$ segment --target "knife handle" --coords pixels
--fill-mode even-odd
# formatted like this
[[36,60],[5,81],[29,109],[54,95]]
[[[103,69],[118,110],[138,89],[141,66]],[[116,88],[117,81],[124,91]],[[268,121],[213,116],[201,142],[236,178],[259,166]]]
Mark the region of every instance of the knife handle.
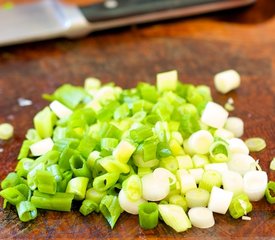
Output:
[[102,22],[121,18],[125,18],[134,16],[138,16],[155,12],[167,11],[170,10],[198,5],[202,4],[229,1],[227,0],[105,0],[105,2],[94,4],[88,6],[80,7],[80,10],[89,22],[95,23],[98,22]]

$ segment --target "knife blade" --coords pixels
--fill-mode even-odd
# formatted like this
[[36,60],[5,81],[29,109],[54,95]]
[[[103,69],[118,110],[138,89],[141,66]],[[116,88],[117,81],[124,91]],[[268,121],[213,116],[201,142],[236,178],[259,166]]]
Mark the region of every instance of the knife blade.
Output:
[[168,19],[195,15],[220,10],[235,8],[252,4],[256,0],[150,0],[106,0],[102,2],[81,7],[62,3],[56,0],[44,0],[40,1],[16,5],[11,9],[6,10],[1,8],[0,13],[0,47],[3,46],[50,39],[61,37],[73,38],[82,37],[92,32],[102,30],[130,25],[151,22]]

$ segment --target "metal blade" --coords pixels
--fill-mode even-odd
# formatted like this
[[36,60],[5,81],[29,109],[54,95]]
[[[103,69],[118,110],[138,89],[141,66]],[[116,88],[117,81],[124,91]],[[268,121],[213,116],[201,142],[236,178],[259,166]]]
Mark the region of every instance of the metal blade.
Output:
[[76,6],[71,6],[63,5],[56,1],[47,0],[39,2],[17,5],[11,10],[0,10],[0,46],[2,46],[32,41],[43,40],[63,36],[70,37],[81,36],[88,33],[90,30],[90,25]]

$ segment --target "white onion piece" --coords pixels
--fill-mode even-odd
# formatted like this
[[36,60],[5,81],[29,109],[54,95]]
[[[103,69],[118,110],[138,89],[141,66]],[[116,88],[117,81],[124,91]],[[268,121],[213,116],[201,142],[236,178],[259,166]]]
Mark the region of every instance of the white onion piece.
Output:
[[211,211],[222,214],[225,214],[227,211],[231,202],[233,196],[233,192],[228,191],[214,186],[211,191],[208,207]]
[[46,153],[51,150],[52,150],[52,149],[54,145],[54,144],[51,138],[46,138],[44,139],[39,141],[35,143],[30,146],[30,150],[33,156],[40,156]]
[[188,144],[192,151],[199,154],[204,154],[208,153],[210,145],[213,143],[214,139],[210,132],[206,130],[199,130],[191,135],[188,140]]
[[226,122],[224,128],[229,131],[233,133],[235,137],[241,137],[243,135],[244,131],[244,124],[243,120],[237,117],[229,117]]
[[193,207],[195,208],[191,208],[188,212],[188,215],[192,225],[199,228],[209,228],[213,226],[214,226],[215,222],[213,214],[213,212],[209,209],[205,207]]
[[134,215],[138,214],[138,208],[140,204],[145,202],[146,201],[142,198],[141,198],[136,201],[132,201],[128,198],[123,189],[121,189],[118,196],[119,203],[122,209],[127,212]]
[[250,171],[245,174],[243,178],[243,185],[244,191],[247,195],[250,201],[257,201],[261,200],[264,196],[268,181],[267,174],[265,171]]
[[223,189],[226,190],[230,191],[234,193],[234,195],[237,195],[243,192],[243,179],[241,174],[237,172],[233,171],[227,171],[222,174],[222,181]]
[[228,149],[231,154],[236,153],[241,153],[249,155],[247,154],[249,154],[249,150],[245,143],[242,139],[238,138],[233,138],[228,140],[227,139],[228,145],[229,143]]
[[217,75],[214,76],[214,83],[216,90],[224,94],[229,92],[230,91],[239,87],[241,79],[239,73],[232,69],[215,74]]
[[224,172],[228,171],[228,167],[227,163],[209,163],[211,164],[206,164],[204,167],[205,170],[214,170],[218,172],[222,175]]
[[154,201],[159,201],[165,198],[169,193],[170,189],[170,185],[169,178],[167,177],[159,177],[158,174],[149,173],[142,177],[141,182],[142,180],[142,193],[143,197],[145,200]]
[[61,119],[62,118],[68,117],[72,114],[72,110],[67,107],[58,101],[56,100],[54,100],[49,106],[52,111],[54,112],[57,117]]
[[246,154],[242,154],[238,153],[239,154],[232,154],[229,161],[227,162],[229,170],[231,170],[239,173],[242,175],[250,171],[256,170],[256,162],[251,156]]
[[203,123],[211,127],[218,128],[222,128],[224,125],[226,121],[228,116],[228,112],[220,105],[216,103],[212,102],[208,102],[202,114],[201,119],[202,123]]

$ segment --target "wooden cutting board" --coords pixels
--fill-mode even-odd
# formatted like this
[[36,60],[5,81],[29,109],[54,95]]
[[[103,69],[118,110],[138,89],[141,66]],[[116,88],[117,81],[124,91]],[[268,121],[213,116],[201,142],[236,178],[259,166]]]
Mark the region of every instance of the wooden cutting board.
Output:
[[[268,144],[266,149],[253,155],[268,174],[270,180],[275,180],[275,173],[269,169],[269,164],[275,153],[275,33],[274,0],[259,0],[255,6],[237,11],[233,11],[136,27],[127,28],[94,34],[86,38],[72,41],[61,39],[0,49],[0,122],[11,122],[15,128],[15,133],[12,139],[0,142],[0,147],[3,151],[0,155],[0,180],[16,167],[16,158],[27,129],[32,128],[32,117],[48,103],[41,98],[42,93],[51,93],[60,85],[68,82],[77,85],[82,85],[86,77],[93,76],[101,79],[104,83],[112,81],[124,88],[134,87],[140,81],[155,83],[156,73],[177,68],[181,82],[196,84],[206,84],[211,87],[214,100],[223,106],[230,97],[234,99],[235,110],[230,115],[241,117],[245,123],[245,131],[243,139],[256,136],[264,138]],[[69,239],[172,239],[176,238],[203,239],[275,239],[275,207],[264,200],[253,203],[253,211],[250,215],[251,221],[234,220],[228,215],[214,214],[216,225],[212,228],[203,230],[194,227],[183,233],[177,233],[161,222],[154,230],[144,230],[138,227],[138,217],[123,213],[112,231],[103,217],[96,213],[85,217],[79,213],[77,203],[71,213],[64,213],[39,210],[39,215],[35,221],[24,223],[19,221],[14,208],[0,209],[0,239],[16,238],[21,239],[48,239],[52,238]],[[240,73],[242,81],[240,88],[225,95],[216,92],[213,83],[213,75],[218,72],[232,67]],[[20,98],[30,99],[34,103],[30,106],[20,107],[16,101]]]

